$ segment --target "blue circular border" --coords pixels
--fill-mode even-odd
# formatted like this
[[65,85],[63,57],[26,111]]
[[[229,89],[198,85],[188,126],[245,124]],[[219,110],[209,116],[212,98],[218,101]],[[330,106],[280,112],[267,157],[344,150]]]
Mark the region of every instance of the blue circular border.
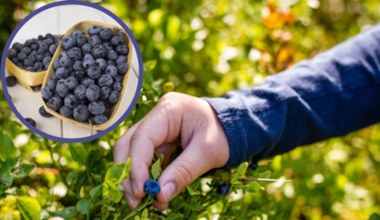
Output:
[[[67,142],[69,143],[90,141],[101,137],[117,127],[129,114],[132,110],[136,103],[142,86],[143,76],[143,69],[142,58],[140,50],[136,41],[132,33],[122,20],[115,15],[110,11],[98,5],[92,3],[81,1],[61,1],[48,4],[37,9],[33,12],[23,19],[21,23],[17,25],[16,29],[13,31],[6,44],[2,55],[1,68],[2,73],[1,74],[3,91],[6,98],[12,110],[16,115],[23,123],[25,125],[34,132],[44,137],[60,142]],[[94,8],[103,12],[111,17],[120,24],[123,29],[128,33],[132,41],[136,51],[138,57],[139,67],[139,76],[137,89],[134,97],[131,104],[121,118],[108,128],[96,134],[87,137],[79,138],[63,138],[54,136],[46,133],[34,127],[27,123],[23,116],[18,112],[11,99],[9,95],[5,80],[5,68],[6,54],[10,46],[10,45],[18,31],[22,28],[24,24],[28,22],[31,18],[35,16],[39,13],[43,11],[53,7],[61,6],[64,5],[81,5]]]

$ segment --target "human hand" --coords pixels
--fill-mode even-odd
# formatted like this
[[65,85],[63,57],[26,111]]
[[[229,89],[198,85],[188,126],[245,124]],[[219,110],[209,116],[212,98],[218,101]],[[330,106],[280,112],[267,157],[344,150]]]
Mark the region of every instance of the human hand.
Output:
[[[149,166],[151,165],[155,151],[165,154],[163,164],[164,169],[159,179],[161,187],[160,193],[156,196],[157,201],[154,205],[161,210],[165,210],[168,206],[169,201],[182,191],[185,187],[203,174],[212,169],[222,167],[227,163],[229,156],[229,149],[227,139],[225,134],[212,107],[205,100],[187,95],[178,93],[168,93],[162,97],[157,106],[150,111],[144,118],[129,129],[123,134],[117,142],[114,148],[114,163],[126,162],[128,157],[131,157],[131,169],[129,178],[123,181],[123,186],[128,203],[131,208],[135,208],[145,195],[143,188],[144,183],[149,179]],[[184,151],[173,161],[169,160],[179,144]]]

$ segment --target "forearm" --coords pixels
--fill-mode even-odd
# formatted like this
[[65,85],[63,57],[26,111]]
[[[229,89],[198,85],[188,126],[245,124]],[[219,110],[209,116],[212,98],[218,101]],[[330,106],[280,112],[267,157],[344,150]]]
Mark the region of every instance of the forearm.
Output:
[[207,99],[215,110],[227,136],[230,147],[230,159],[227,165],[233,166],[251,157],[255,158],[256,160],[289,151],[295,147],[335,136],[339,136],[380,121],[380,113],[378,109],[380,105],[380,25],[310,60],[302,62],[290,69],[266,79],[264,83],[254,88],[232,91],[223,98]]

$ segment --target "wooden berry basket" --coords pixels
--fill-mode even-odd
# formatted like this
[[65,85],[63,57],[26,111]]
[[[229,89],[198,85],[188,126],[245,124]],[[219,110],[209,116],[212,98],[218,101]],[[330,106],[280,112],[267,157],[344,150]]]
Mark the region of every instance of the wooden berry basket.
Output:
[[[67,31],[63,37],[70,35],[77,29],[83,32],[87,36],[88,36],[87,32],[88,28],[94,25],[104,28],[111,28],[114,32],[117,31],[122,32],[124,36],[128,46],[130,49],[127,59],[128,68],[126,73],[124,74],[124,78],[122,83],[123,85],[118,102],[114,106],[110,115],[109,119],[105,123],[98,125],[93,125],[88,123],[80,122],[62,115],[47,106],[47,104],[41,95],[44,106],[47,112],[64,121],[69,122],[78,126],[92,129],[97,130],[103,130],[111,126],[111,122],[117,111],[119,107],[122,98],[126,91],[128,79],[129,74],[131,70],[132,55],[132,51],[133,45],[129,35],[122,29],[116,26],[104,23],[92,21],[82,21],[73,26]],[[46,85],[54,71],[53,63],[60,55],[62,51],[62,46],[61,48],[62,41],[60,41],[54,54],[42,84],[42,90]]]
[[27,89],[32,92],[35,92],[32,87],[36,86],[40,86],[42,84],[44,79],[47,72],[47,70],[38,72],[31,72],[26,70],[19,67],[15,64],[7,57],[6,60],[6,67],[9,73],[17,78],[18,82]]

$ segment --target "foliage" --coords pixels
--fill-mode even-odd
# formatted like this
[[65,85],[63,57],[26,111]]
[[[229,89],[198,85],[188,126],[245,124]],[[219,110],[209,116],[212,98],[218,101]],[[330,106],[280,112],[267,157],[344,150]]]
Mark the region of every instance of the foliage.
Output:
[[[197,180],[172,201],[168,210],[162,214],[149,205],[154,199],[148,196],[136,210],[129,210],[121,190],[120,183],[128,175],[129,163],[114,165],[112,161],[112,147],[117,139],[127,128],[142,118],[156,103],[164,93],[173,90],[199,96],[220,96],[232,89],[247,87],[258,83],[266,76],[282,70],[302,59],[310,57],[359,32],[379,19],[379,5],[376,0],[360,1],[352,0],[338,1],[334,0],[284,1],[211,0],[179,1],[138,1],[112,0],[99,3],[114,12],[128,24],[138,41],[143,55],[145,76],[140,97],[136,106],[129,117],[116,129],[104,137],[85,143],[57,143],[34,134],[21,125],[11,112],[3,96],[0,97],[0,219],[35,219],[39,216],[44,219],[60,216],[65,219],[158,219],[162,218],[175,219],[211,218],[244,219],[378,219],[380,211],[379,167],[380,163],[380,126],[373,126],[343,137],[321,142],[268,160],[260,161],[258,169],[250,169],[247,163],[243,163],[237,169],[216,171]],[[11,31],[24,15],[31,11],[42,2],[10,0],[7,4],[1,4],[0,9],[2,13],[0,38],[2,48]],[[218,186],[230,185],[226,195],[218,195]],[[161,171],[155,164],[151,175],[156,179]],[[256,178],[275,178],[276,182],[260,181]]]

